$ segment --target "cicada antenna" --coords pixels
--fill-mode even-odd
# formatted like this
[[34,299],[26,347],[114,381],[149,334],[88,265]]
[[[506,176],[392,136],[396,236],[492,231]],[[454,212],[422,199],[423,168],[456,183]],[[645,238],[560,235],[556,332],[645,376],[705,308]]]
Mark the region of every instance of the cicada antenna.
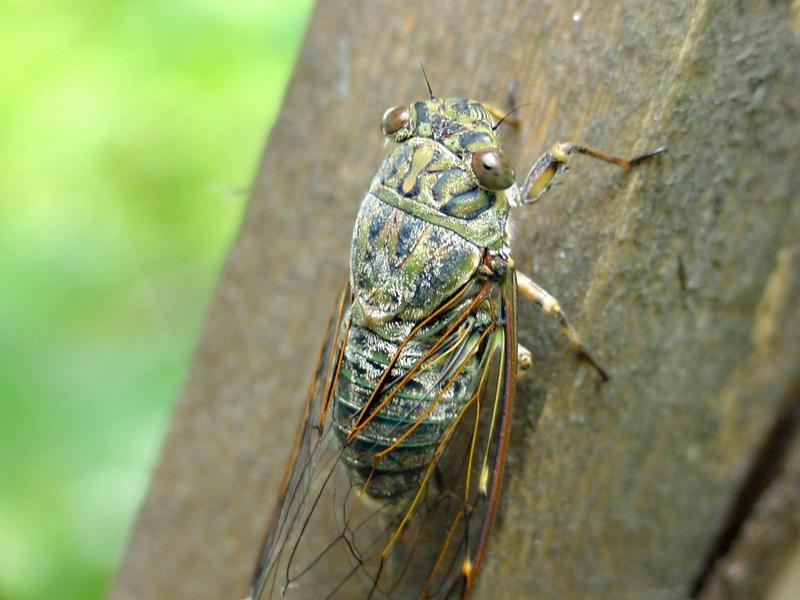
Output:
[[507,112],[492,126],[492,130],[496,131],[503,122],[510,116],[519,109],[523,107],[528,106],[532,104],[531,102],[527,102],[515,106]]
[[419,59],[419,64],[427,86],[431,100],[436,99],[432,90],[431,85],[424,67],[423,63],[421,59]]

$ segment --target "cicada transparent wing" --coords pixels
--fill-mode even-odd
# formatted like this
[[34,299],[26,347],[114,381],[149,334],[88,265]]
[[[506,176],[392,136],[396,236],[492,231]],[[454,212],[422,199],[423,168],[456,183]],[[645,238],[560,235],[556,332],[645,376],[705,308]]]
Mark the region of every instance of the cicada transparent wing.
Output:
[[[483,556],[499,496],[516,368],[514,269],[510,266],[500,279],[469,282],[438,309],[417,324],[392,355],[371,355],[380,375],[369,379],[354,366],[351,355],[363,357],[362,341],[351,326],[352,298],[349,288],[340,301],[324,345],[297,448],[255,581],[252,598],[448,598],[465,596],[474,581]],[[349,408],[341,396],[354,386],[362,386],[364,403]],[[461,399],[440,411],[447,397]]]
[[328,441],[331,436],[328,406],[323,404],[332,396],[331,383],[336,377],[335,370],[340,361],[340,353],[343,346],[341,336],[347,304],[351,298],[348,284],[341,293],[329,321],[326,336],[322,346],[300,426],[295,438],[292,455],[286,465],[281,492],[264,545],[254,580],[251,598],[266,598],[279,597],[284,591],[278,586],[279,576],[279,561],[291,562],[284,552],[293,550],[287,540],[300,537],[300,530],[306,527],[304,520],[308,518],[313,510],[306,500],[312,496],[311,486],[318,482],[318,474],[326,467],[320,465],[326,452],[336,451]]

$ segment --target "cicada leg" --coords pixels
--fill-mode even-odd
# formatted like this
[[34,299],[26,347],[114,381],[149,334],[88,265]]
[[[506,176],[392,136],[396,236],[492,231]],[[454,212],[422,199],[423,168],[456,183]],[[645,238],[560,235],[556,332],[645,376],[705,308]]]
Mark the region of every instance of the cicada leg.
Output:
[[[521,204],[530,204],[536,202],[553,184],[557,175],[565,170],[568,159],[574,153],[582,154],[617,165],[625,169],[631,169],[645,160],[667,151],[667,146],[661,146],[653,150],[628,159],[582,145],[561,142],[556,144],[536,161],[528,173],[521,189]],[[607,381],[609,377],[603,368],[599,366],[583,345],[574,327],[569,321],[555,298],[522,273],[517,272],[517,283],[519,293],[539,307],[544,314],[555,317],[571,348],[581,360],[585,361],[595,369],[603,381]]]
[[523,376],[526,371],[528,371],[532,364],[532,355],[530,351],[525,347],[521,344],[518,344],[517,359],[517,366],[518,376]]
[[588,363],[598,374],[603,381],[608,381],[609,377],[605,370],[590,355],[581,341],[576,330],[567,318],[556,298],[551,295],[528,277],[517,271],[517,288],[519,293],[538,307],[545,315],[555,317],[572,350],[580,360]]
[[536,161],[528,173],[521,190],[521,198],[522,204],[530,204],[536,202],[552,185],[556,176],[566,168],[566,164],[571,154],[575,153],[587,155],[597,159],[617,165],[625,169],[630,169],[643,161],[666,151],[667,146],[661,146],[651,151],[638,155],[631,159],[627,159],[585,146],[569,143],[560,143],[556,144]]

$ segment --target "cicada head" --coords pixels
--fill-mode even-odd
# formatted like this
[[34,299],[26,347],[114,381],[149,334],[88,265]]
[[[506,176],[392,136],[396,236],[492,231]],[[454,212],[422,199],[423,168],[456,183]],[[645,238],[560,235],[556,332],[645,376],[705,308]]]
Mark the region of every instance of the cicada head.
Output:
[[384,135],[396,142],[402,142],[415,137],[430,139],[444,146],[459,158],[467,160],[479,185],[487,190],[496,191],[508,189],[515,183],[515,172],[511,161],[499,146],[494,130],[494,118],[482,103],[458,98],[444,98],[416,102],[409,106],[399,106],[388,109],[383,115],[382,128]]

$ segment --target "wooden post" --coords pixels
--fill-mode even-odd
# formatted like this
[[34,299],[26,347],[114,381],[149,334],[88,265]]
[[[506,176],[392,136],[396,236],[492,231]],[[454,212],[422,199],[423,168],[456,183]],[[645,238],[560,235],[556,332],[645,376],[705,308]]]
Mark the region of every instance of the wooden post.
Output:
[[778,598],[800,564],[798,413],[800,402],[800,7],[796,0],[623,2],[459,0],[450,3],[319,0],[279,121],[270,138],[239,236],[227,260],[189,376],[111,596],[116,600],[146,598],[237,599],[246,595],[328,313],[347,268],[350,232],[360,200],[384,152],[378,120],[386,107],[426,97],[417,59],[423,59],[436,95],[465,96],[503,105],[513,84],[521,127],[503,132],[503,144],[521,172],[555,141],[574,141],[630,156],[667,142],[669,154],[630,173],[578,156],[562,184],[534,207],[517,210],[514,247],[516,265],[557,296],[612,381],[599,386],[592,373],[569,356],[554,325],[527,308],[521,312],[520,341],[533,351],[534,366],[519,388],[501,513],[475,597],[571,598]]

